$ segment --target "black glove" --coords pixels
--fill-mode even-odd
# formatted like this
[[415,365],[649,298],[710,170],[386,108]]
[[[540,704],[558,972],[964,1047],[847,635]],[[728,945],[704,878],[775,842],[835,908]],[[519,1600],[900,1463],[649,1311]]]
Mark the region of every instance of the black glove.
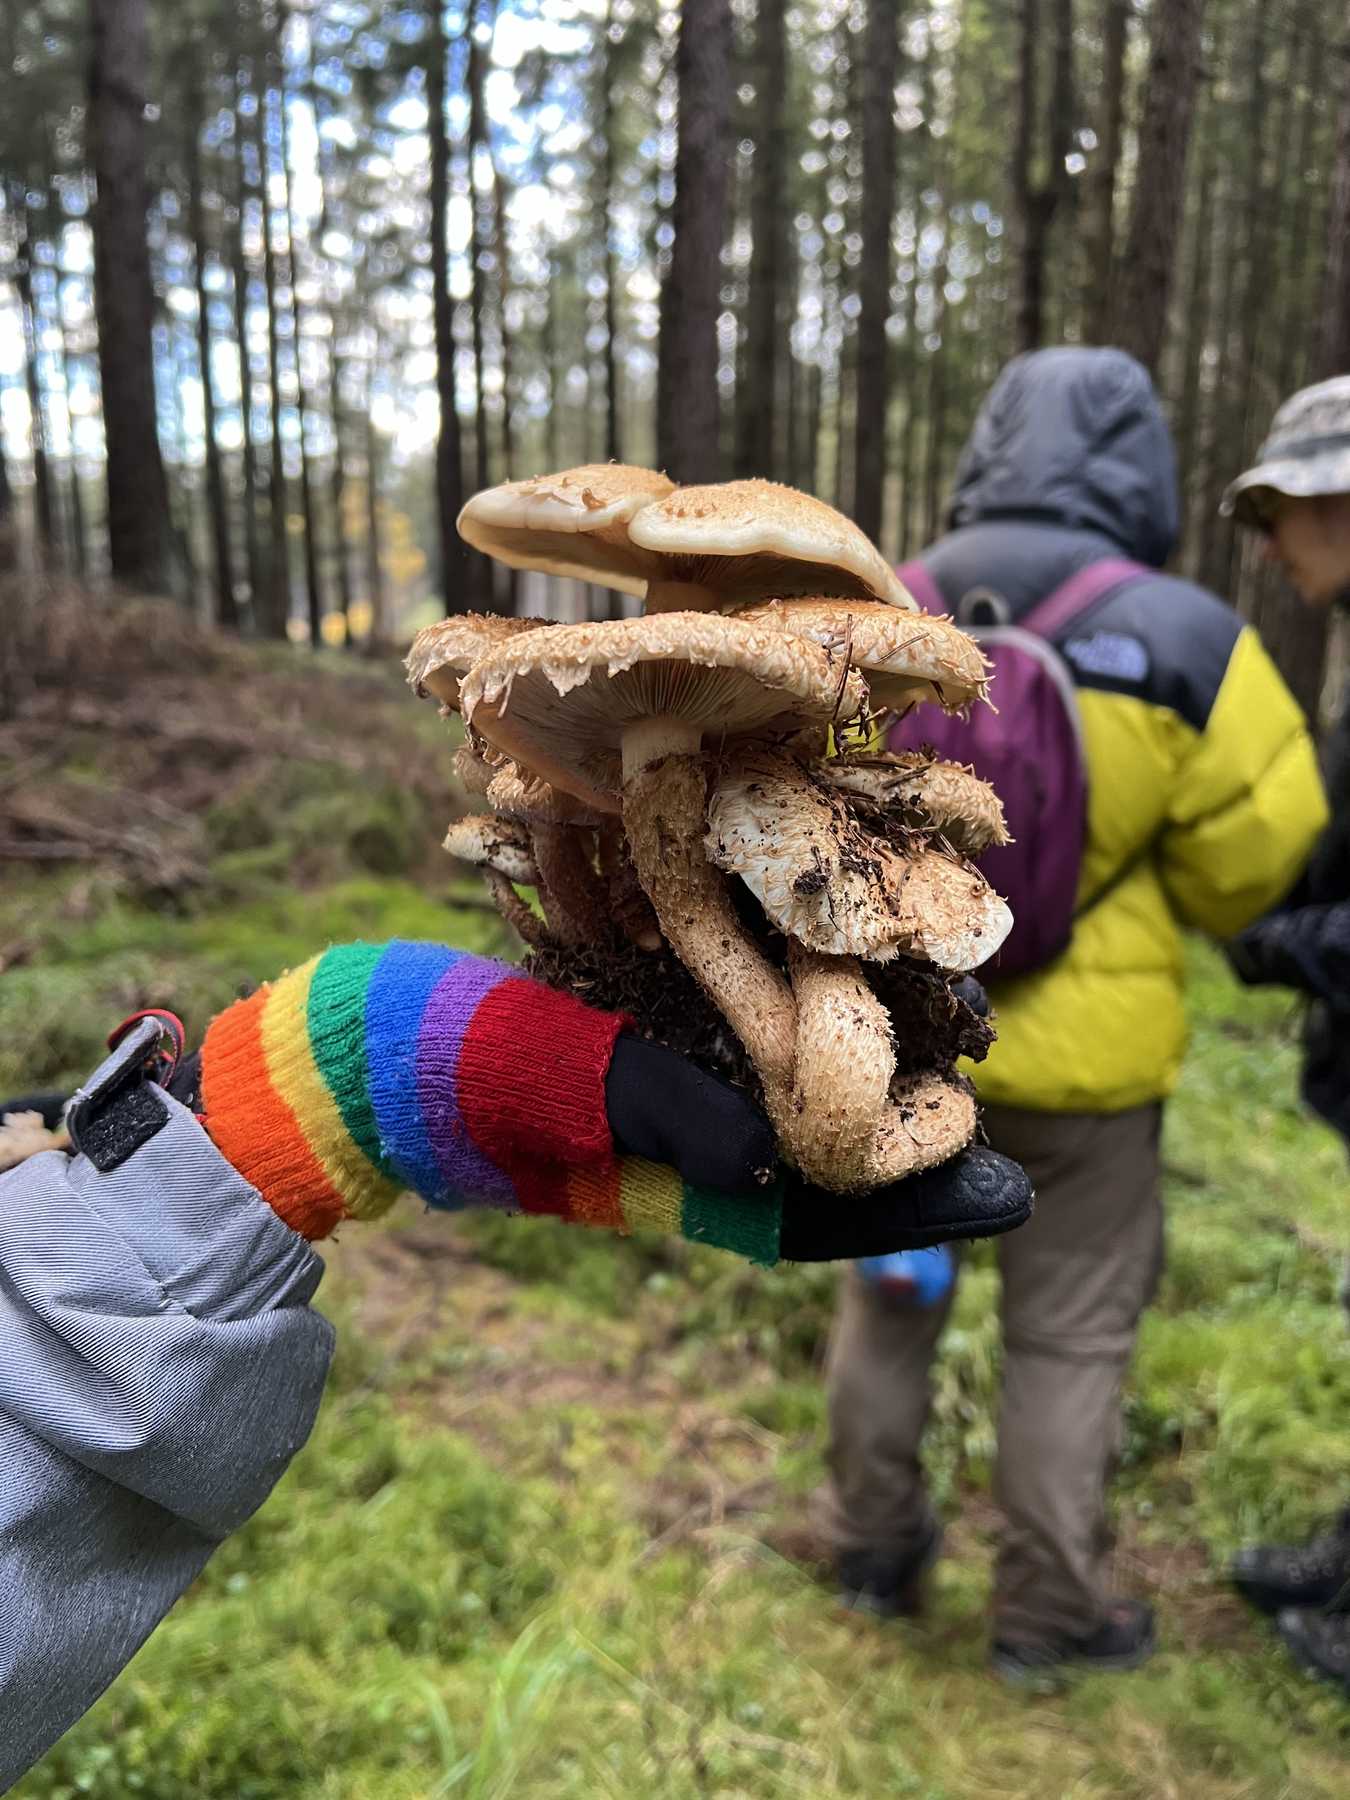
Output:
[[[791,1171],[786,1172],[781,1254],[790,1261],[830,1261],[1000,1234],[1025,1222],[1032,1210],[1032,1186],[1022,1167],[984,1146],[971,1146],[943,1164],[866,1195],[844,1197],[813,1186]],[[617,1040],[606,1083],[606,1106],[617,1151],[673,1166],[690,1184],[743,1194],[768,1183],[776,1169],[776,1141],[768,1120],[743,1091],[697,1067],[674,1051],[624,1032]]]

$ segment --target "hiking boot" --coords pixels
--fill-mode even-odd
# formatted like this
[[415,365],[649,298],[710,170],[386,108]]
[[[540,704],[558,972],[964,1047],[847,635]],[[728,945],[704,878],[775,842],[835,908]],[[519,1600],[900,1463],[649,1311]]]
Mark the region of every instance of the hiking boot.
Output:
[[1336,1685],[1350,1697],[1350,1613],[1329,1614],[1310,1610],[1285,1609],[1278,1614],[1277,1631],[1297,1662],[1311,1674]]
[[943,1529],[933,1520],[922,1542],[909,1555],[898,1559],[891,1553],[868,1549],[843,1552],[837,1557],[836,1568],[840,1601],[849,1610],[867,1612],[880,1619],[915,1618],[923,1611],[925,1578],[941,1552]]
[[1261,1611],[1274,1615],[1288,1608],[1328,1608],[1334,1611],[1350,1611],[1350,1507],[1342,1513],[1334,1529],[1303,1545],[1254,1546],[1240,1551],[1231,1562],[1228,1575],[1240,1594]]
[[1044,1643],[1021,1643],[1010,1640],[995,1640],[991,1648],[991,1668],[995,1674],[1012,1685],[1033,1687],[1053,1683],[1071,1668],[1109,1672],[1125,1671],[1139,1667],[1149,1659],[1157,1646],[1152,1608],[1142,1602],[1120,1599],[1111,1603],[1105,1620],[1091,1632],[1079,1636],[1063,1635]]

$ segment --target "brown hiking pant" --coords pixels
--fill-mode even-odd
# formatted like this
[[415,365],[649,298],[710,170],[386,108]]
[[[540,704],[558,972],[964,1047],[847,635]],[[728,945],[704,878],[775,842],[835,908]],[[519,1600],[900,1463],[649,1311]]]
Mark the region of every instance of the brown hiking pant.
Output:
[[[1105,1487],[1120,1446],[1120,1384],[1131,1355],[1141,1312],[1154,1293],[1162,1262],[1159,1139],[1162,1107],[1156,1104],[1113,1115],[1060,1115],[990,1107],[983,1114],[992,1145],[1025,1165],[1036,1187],[1036,1211],[1028,1224],[999,1239],[1003,1369],[995,1495],[1005,1520],[994,1579],[994,1631],[1000,1639],[1036,1644],[1094,1629],[1104,1616],[1111,1537],[1105,1507]],[[836,1550],[871,1549],[902,1557],[922,1543],[932,1523],[920,1462],[920,1443],[929,1407],[929,1367],[951,1303],[925,1309],[901,1309],[851,1271],[844,1284],[827,1363],[831,1477],[819,1497],[821,1523]]]

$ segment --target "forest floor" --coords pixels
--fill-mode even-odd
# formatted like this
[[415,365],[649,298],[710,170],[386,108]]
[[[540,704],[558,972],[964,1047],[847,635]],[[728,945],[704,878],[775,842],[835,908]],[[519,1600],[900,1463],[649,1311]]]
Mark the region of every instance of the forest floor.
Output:
[[[1193,951],[1195,1043],[1166,1133],[1170,1266],[1128,1389],[1125,1466],[1117,1489],[1120,1585],[1158,1601],[1163,1650],[1147,1669],[1031,1699],[1004,1691],[986,1673],[984,1616],[994,1524],[988,1484],[998,1360],[992,1256],[971,1256],[939,1373],[929,1465],[950,1532],[925,1622],[883,1626],[843,1613],[815,1578],[779,1554],[819,1473],[824,1430],[819,1368],[835,1279],[825,1270],[758,1271],[713,1252],[526,1221],[431,1218],[408,1203],[384,1227],[342,1233],[320,1299],[341,1332],[334,1374],[315,1436],[261,1514],[229,1544],[107,1696],[15,1791],[17,1800],[378,1800],[909,1795],[919,1800],[1324,1800],[1350,1791],[1350,1707],[1295,1673],[1218,1574],[1231,1547],[1258,1534],[1303,1531],[1342,1502],[1349,1482],[1350,1342],[1333,1299],[1347,1188],[1342,1149],[1296,1108],[1294,1020],[1286,1000],[1237,990],[1214,953]],[[502,949],[496,924],[435,848],[454,805],[443,726],[386,671],[339,658],[204,646],[133,663],[108,651],[99,679],[38,692],[0,735],[0,839],[76,845],[80,820],[107,832],[96,853],[6,864],[0,900],[0,1093],[78,1077],[111,1023],[149,999],[176,1006],[196,1028],[230,996],[331,939],[404,933]]]

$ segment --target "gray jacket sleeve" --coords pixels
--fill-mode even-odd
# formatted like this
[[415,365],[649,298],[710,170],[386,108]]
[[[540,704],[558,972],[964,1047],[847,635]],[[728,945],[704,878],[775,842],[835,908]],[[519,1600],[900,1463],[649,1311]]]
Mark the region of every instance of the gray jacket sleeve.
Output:
[[190,1112],[155,1088],[152,1132],[116,1162],[45,1152],[0,1177],[0,1794],[7,1790],[98,1697],[208,1560],[215,1546],[261,1504],[311,1430],[332,1352],[333,1329],[308,1307],[323,1265],[222,1158]]

